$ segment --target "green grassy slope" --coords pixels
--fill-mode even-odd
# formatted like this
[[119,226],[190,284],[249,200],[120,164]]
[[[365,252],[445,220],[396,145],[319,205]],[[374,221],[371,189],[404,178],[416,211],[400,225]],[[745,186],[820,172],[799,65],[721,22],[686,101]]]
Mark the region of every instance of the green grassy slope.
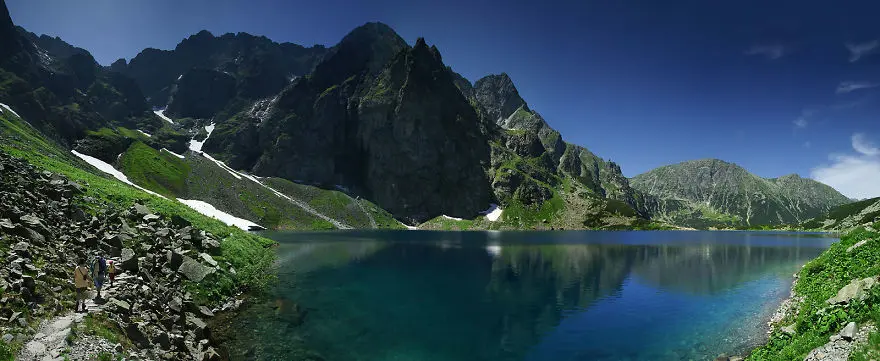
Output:
[[189,175],[190,167],[186,162],[166,152],[161,152],[154,149],[140,141],[135,141],[122,155],[118,161],[121,171],[134,183],[168,197],[174,198],[175,195],[186,193],[186,180]]
[[73,181],[85,185],[87,190],[84,199],[90,199],[89,203],[83,205],[88,209],[95,209],[105,203],[127,208],[136,202],[144,204],[155,212],[168,216],[178,215],[189,221],[194,225],[221,238],[222,259],[231,262],[238,272],[236,276],[224,273],[209,282],[193,283],[188,286],[200,302],[218,302],[223,296],[232,294],[235,289],[262,287],[267,280],[267,270],[273,262],[273,252],[266,247],[272,245],[272,241],[224,224],[211,218],[203,216],[185,205],[178,202],[150,195],[109,177],[81,161],[70,153],[45,138],[25,122],[7,112],[3,111],[0,115],[0,148],[12,155],[26,160],[40,168],[65,175]]
[[[819,257],[807,263],[799,273],[799,277],[794,289],[798,295],[805,297],[798,313],[787,318],[780,322],[780,326],[794,325],[796,332],[793,336],[785,333],[778,329],[771,334],[769,341],[766,345],[753,351],[747,360],[802,360],[809,351],[828,342],[829,336],[838,332],[851,320],[861,324],[867,321],[880,322],[880,287],[874,287],[865,300],[852,302],[844,306],[830,306],[825,302],[853,280],[878,276],[880,272],[880,234],[876,230],[880,223],[875,223],[871,229],[860,227],[847,233]],[[869,241],[851,252],[846,250],[858,242],[865,240]],[[868,348],[876,349],[880,342],[873,342]],[[872,340],[880,341],[880,337],[872,336]]]

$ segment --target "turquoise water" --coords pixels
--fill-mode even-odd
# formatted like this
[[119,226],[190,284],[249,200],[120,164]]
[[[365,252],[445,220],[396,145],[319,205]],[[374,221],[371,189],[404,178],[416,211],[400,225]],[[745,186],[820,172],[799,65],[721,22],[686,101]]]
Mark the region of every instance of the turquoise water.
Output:
[[232,360],[397,360],[401,361],[524,360],[707,360],[722,353],[739,354],[763,341],[767,319],[788,294],[794,272],[836,240],[823,235],[761,232],[565,232],[474,232],[360,231],[326,233],[266,233],[280,242],[278,253],[279,280],[270,299],[247,307],[233,321],[234,338],[225,341]]

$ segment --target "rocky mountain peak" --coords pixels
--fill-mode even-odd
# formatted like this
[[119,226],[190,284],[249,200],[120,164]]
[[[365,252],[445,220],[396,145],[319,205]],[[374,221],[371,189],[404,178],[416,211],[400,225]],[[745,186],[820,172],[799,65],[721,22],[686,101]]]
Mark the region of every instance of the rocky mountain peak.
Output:
[[485,109],[489,119],[499,124],[521,107],[528,111],[527,103],[521,98],[513,82],[505,72],[497,75],[489,75],[478,80],[474,85],[476,99]]
[[20,50],[20,43],[18,42],[17,33],[14,23],[13,23],[4,0],[0,0],[0,60],[4,60],[9,56]]

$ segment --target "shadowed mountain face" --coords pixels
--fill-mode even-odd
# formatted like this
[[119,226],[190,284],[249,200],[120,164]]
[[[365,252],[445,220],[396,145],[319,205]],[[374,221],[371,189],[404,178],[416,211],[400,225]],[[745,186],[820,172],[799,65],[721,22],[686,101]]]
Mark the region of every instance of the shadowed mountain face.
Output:
[[4,1],[0,1],[0,85],[0,98],[6,104],[11,106],[34,127],[63,144],[70,145],[85,136],[86,131],[99,129],[111,123],[126,124],[142,123],[146,124],[156,120],[149,113],[140,88],[130,79],[111,73],[102,68],[86,50],[76,48],[57,38],[35,35],[13,25]]
[[[719,320],[747,322],[728,313],[728,301],[755,312],[770,295],[757,284],[788,284],[791,272],[824,249],[820,246],[794,238],[739,239],[749,235],[727,234],[723,240],[687,235],[680,244],[612,244],[629,236],[550,233],[545,235],[427,232],[417,237],[393,233],[361,232],[344,236],[329,234],[273,234],[279,240],[280,278],[273,301],[247,310],[231,327],[251,329],[255,332],[228,341],[232,348],[263,358],[309,355],[338,360],[360,360],[425,356],[428,360],[515,360],[530,354],[529,359],[548,360],[577,353],[592,353],[591,359],[619,359],[624,351],[613,348],[619,341],[610,337],[622,326],[633,339],[654,347],[656,327],[679,333],[677,323],[711,319],[710,311],[702,317],[668,320],[665,314],[678,315],[684,308],[693,310],[716,309]],[[701,321],[684,328],[701,335],[677,335],[676,345],[683,339],[712,344],[707,334],[729,339],[733,333],[718,325],[707,331]],[[646,348],[628,357],[641,360],[658,351]],[[606,241],[595,244],[578,243],[597,235]],[[700,359],[689,346],[679,354]]]
[[[153,106],[164,106],[173,98],[177,104],[168,111],[170,115],[185,117],[209,117],[224,107],[235,96],[245,99],[256,99],[276,94],[294,78],[308,74],[327,51],[323,46],[307,48],[291,43],[276,43],[265,37],[251,35],[246,33],[228,34],[217,37],[206,31],[202,31],[185,39],[173,50],[167,51],[150,48],[144,50],[127,64],[122,58],[109,68],[135,79]],[[202,78],[182,82],[194,69],[196,78],[206,70],[221,73],[229,77],[233,84],[224,86],[224,91],[231,92],[225,99],[213,99],[209,112],[189,108],[196,105],[192,98],[213,80]]]

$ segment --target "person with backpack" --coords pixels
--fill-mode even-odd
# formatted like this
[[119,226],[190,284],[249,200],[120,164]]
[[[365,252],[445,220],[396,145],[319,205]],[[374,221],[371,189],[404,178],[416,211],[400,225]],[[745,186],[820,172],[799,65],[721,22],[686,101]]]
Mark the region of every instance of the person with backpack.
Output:
[[113,287],[114,281],[116,275],[116,271],[115,264],[113,260],[109,260],[107,261],[108,265],[108,273],[110,282],[110,286],[108,287]]
[[96,289],[97,295],[96,299],[102,299],[101,292],[107,270],[107,264],[105,259],[101,255],[96,255],[94,260],[92,264],[91,271],[93,281]]
[[[84,258],[80,257],[74,271],[74,282],[76,293],[76,301],[75,312],[86,312],[86,298],[87,290],[90,284],[89,279],[89,271],[85,266]],[[82,305],[81,311],[80,309],[80,305]]]

